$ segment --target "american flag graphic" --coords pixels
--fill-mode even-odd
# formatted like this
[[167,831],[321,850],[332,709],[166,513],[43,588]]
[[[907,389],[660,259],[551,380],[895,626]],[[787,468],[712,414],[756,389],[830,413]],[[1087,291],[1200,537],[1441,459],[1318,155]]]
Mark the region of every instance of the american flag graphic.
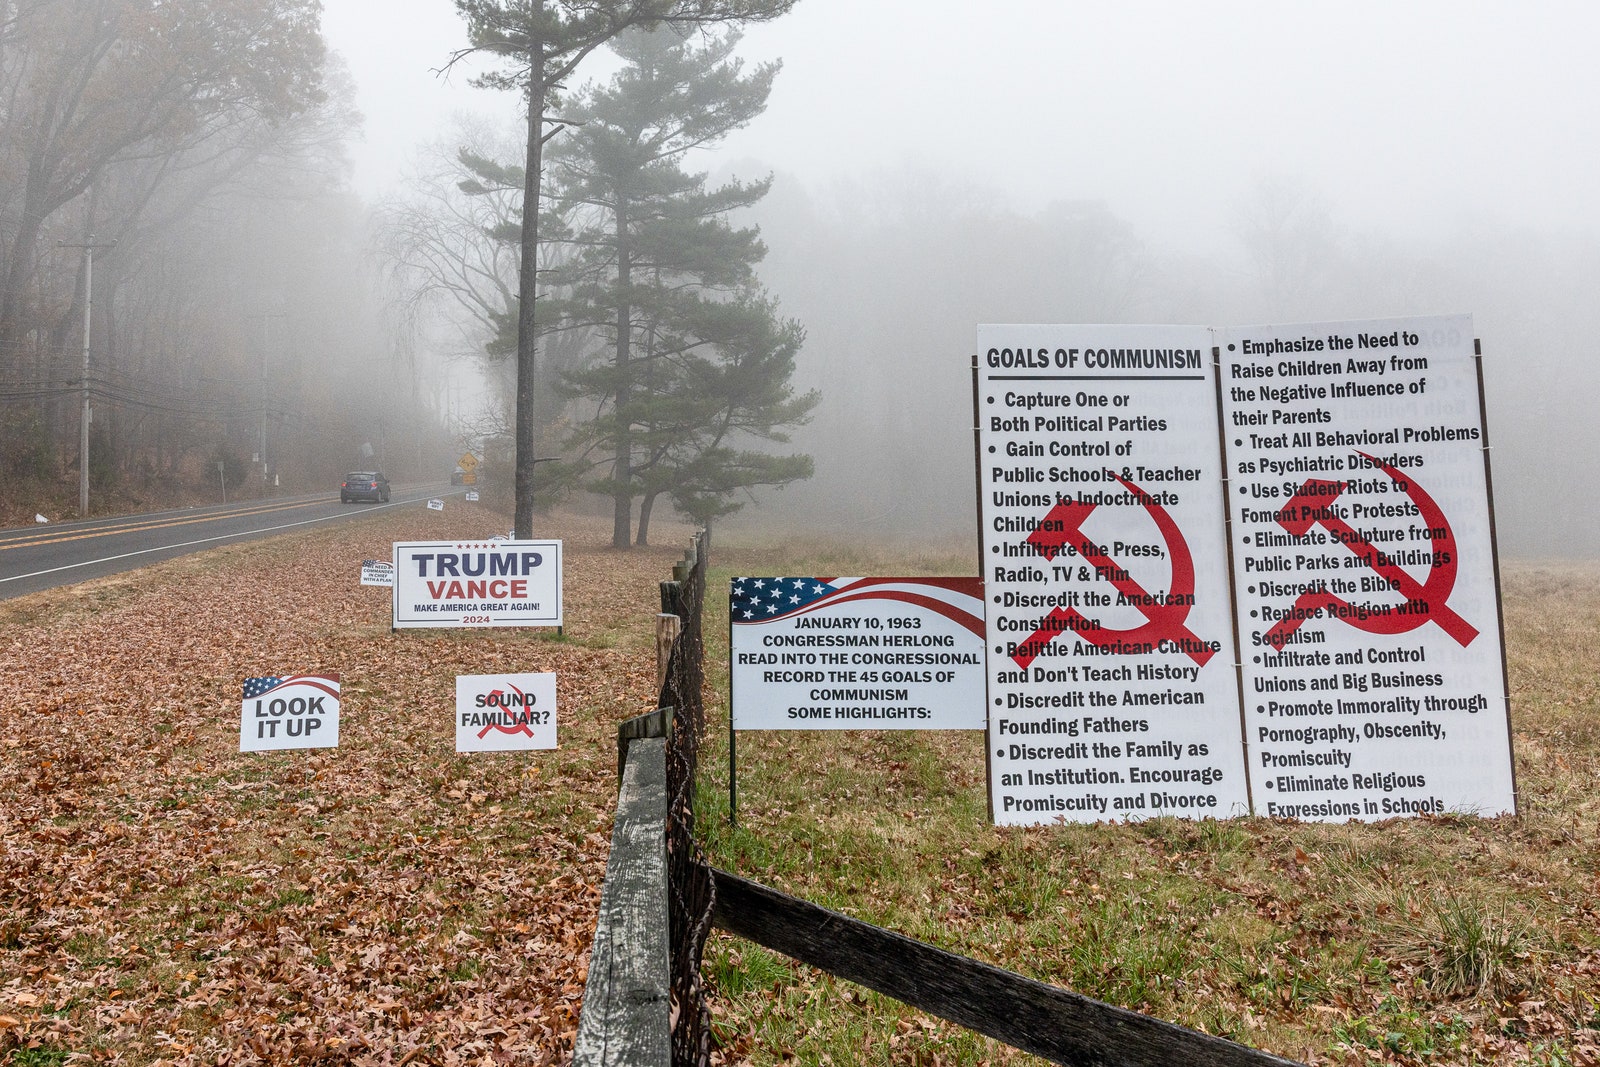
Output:
[[250,699],[261,695],[282,684],[283,679],[278,677],[252,677],[245,680],[243,688],[243,699]]
[[870,600],[895,601],[930,609],[982,637],[984,630],[981,581],[977,578],[875,577],[737,577],[730,583],[730,615],[734,625],[763,623],[847,603]]
[[261,696],[281,686],[297,684],[309,685],[337,698],[339,691],[339,675],[306,675],[286,677],[268,676],[246,678],[243,687],[243,698],[247,700]]

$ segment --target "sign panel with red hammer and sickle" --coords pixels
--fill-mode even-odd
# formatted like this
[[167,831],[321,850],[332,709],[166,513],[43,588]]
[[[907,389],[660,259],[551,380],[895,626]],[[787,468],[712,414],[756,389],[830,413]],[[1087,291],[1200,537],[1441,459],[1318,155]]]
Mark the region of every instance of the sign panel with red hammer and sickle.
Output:
[[1455,316],[1218,330],[1220,412],[1225,433],[1248,763],[1257,815],[1336,821],[1468,811],[1487,815],[1515,811],[1515,796],[1488,493],[1486,434],[1471,319]]
[[990,798],[995,821],[1012,825],[1164,816],[1225,817],[1248,812],[1224,533],[1220,446],[1215,430],[1214,367],[1205,328],[1162,326],[985,326],[978,331],[978,445],[988,659]]

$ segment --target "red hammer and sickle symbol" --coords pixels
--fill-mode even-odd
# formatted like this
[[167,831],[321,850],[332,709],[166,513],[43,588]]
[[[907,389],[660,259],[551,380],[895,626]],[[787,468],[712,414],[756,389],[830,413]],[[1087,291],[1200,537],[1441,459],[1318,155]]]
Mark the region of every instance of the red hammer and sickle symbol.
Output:
[[[494,705],[524,720],[509,726],[496,723],[487,724],[477,735],[481,741],[491,729],[510,734],[523,733],[532,739],[534,735],[525,719],[526,714],[525,707],[519,700],[515,710],[512,710],[504,703]],[[489,698],[504,697],[504,692],[497,688],[488,694]],[[521,699],[524,695],[521,690],[513,685],[509,686]]]
[[1123,630],[1105,629],[1085,618],[1073,607],[1054,607],[1042,626],[1020,646],[1012,658],[1024,670],[1061,632],[1070,632],[1098,647],[1120,641],[1152,644],[1168,639],[1203,667],[1215,651],[1186,628],[1185,622],[1191,609],[1195,585],[1195,570],[1188,546],[1172,517],[1141,488],[1112,472],[1107,471],[1140,500],[1163,536],[1171,562],[1171,586],[1165,597],[1151,596],[1080,529],[1098,505],[1069,502],[1056,503],[1045,519],[1026,539],[1048,560],[1053,560],[1065,545],[1074,549],[1101,577],[1105,577],[1147,619],[1143,625]]
[[1412,631],[1432,620],[1464,648],[1478,636],[1478,631],[1445,604],[1454,587],[1458,567],[1455,540],[1449,523],[1435,501],[1409,476],[1365,453],[1358,453],[1380,469],[1412,499],[1426,528],[1444,533],[1432,541],[1434,558],[1426,582],[1420,583],[1332,511],[1332,503],[1344,487],[1344,483],[1310,478],[1279,512],[1276,521],[1295,537],[1304,537],[1313,525],[1321,525],[1408,599],[1405,605],[1358,609],[1323,589],[1309,589],[1298,595],[1293,610],[1266,634],[1264,643],[1280,649],[1288,637],[1307,619],[1323,611],[1369,633],[1394,634]]

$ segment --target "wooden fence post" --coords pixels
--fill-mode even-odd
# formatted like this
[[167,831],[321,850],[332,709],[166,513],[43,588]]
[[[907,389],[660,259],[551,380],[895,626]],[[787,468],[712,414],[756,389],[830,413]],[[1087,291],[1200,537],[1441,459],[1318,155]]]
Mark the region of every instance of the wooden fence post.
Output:
[[682,618],[676,614],[663,612],[657,614],[655,634],[656,648],[656,691],[660,691],[666,681],[667,671],[673,645],[682,631]]

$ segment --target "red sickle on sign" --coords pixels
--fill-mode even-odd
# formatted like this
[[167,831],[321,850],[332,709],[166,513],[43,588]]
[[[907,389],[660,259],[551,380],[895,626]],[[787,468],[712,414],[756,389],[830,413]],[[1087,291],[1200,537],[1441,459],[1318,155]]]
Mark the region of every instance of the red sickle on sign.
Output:
[[1434,563],[1425,582],[1420,583],[1330,510],[1332,503],[1344,488],[1344,483],[1310,478],[1279,512],[1276,521],[1294,537],[1304,537],[1313,525],[1321,525],[1408,599],[1405,614],[1393,606],[1370,610],[1362,619],[1353,606],[1322,589],[1301,592],[1289,617],[1280,620],[1263,638],[1270,646],[1281,649],[1289,636],[1311,615],[1328,608],[1348,609],[1334,612],[1334,616],[1368,633],[1393,634],[1409,632],[1432,620],[1464,648],[1477,637],[1479,632],[1445,603],[1453,590],[1458,567],[1454,533],[1438,504],[1407,475],[1365,453],[1359,453],[1407,493],[1428,529],[1444,529],[1444,536],[1433,542]]
[[[528,723],[524,721],[518,725],[506,726],[494,723],[485,726],[477,735],[480,740],[484,738],[490,730],[497,730],[508,734],[522,733],[531,738],[534,736]],[[497,689],[490,692],[489,697],[504,696],[502,690]],[[521,690],[512,685],[511,687],[519,697],[524,695]]]
[[1108,470],[1112,476],[1139,499],[1163,535],[1171,562],[1171,589],[1160,604],[1083,533],[1081,527],[1098,505],[1075,502],[1058,502],[1026,540],[1048,560],[1053,560],[1063,547],[1069,546],[1115,587],[1147,619],[1143,625],[1125,630],[1108,630],[1087,619],[1073,607],[1055,607],[1045,621],[1055,621],[1055,626],[1044,625],[1019,646],[1012,658],[1024,670],[1060,633],[1069,632],[1099,647],[1120,640],[1156,643],[1166,639],[1175,643],[1198,664],[1203,666],[1215,652],[1184,625],[1192,606],[1196,574],[1190,550],[1172,517],[1140,487]]

